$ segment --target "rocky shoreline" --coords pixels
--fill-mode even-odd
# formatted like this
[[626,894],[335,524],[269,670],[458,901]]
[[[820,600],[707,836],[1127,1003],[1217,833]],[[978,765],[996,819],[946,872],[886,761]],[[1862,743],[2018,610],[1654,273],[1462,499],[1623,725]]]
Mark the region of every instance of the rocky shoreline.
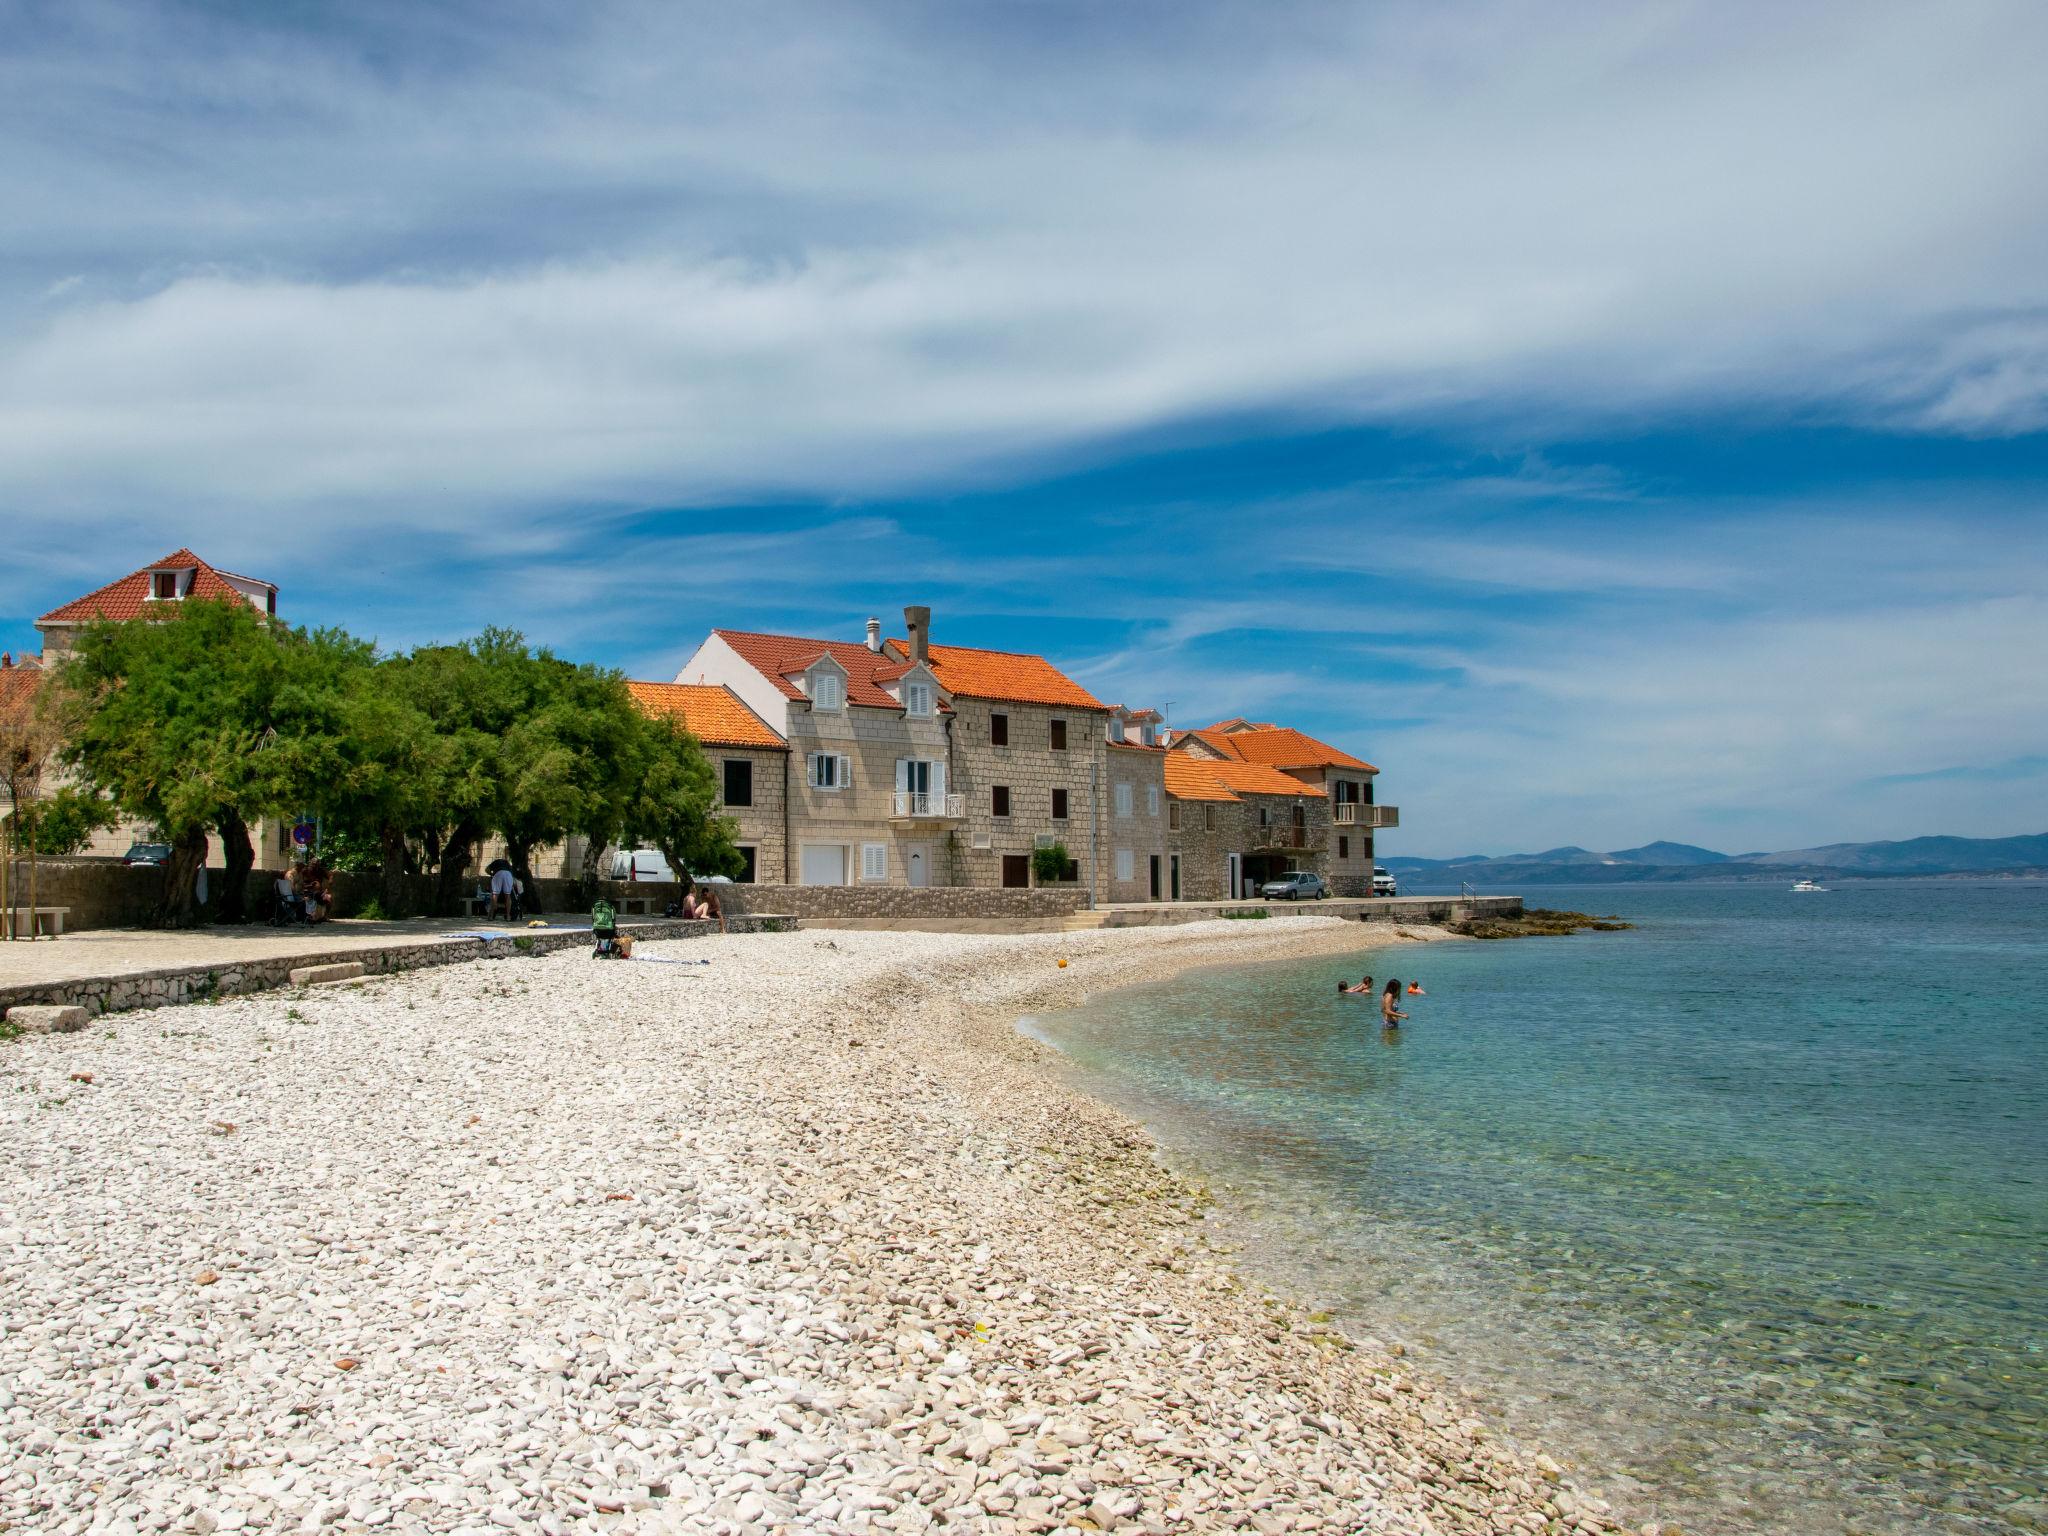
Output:
[[649,964],[599,965],[572,953],[411,973],[338,988],[134,1014],[0,1050],[0,1153],[13,1174],[0,1198],[0,1522],[15,1530],[847,1531],[898,1530],[1610,1531],[1615,1521],[1546,1459],[1517,1452],[1390,1350],[1350,1338],[1251,1287],[1206,1240],[1202,1193],[1163,1167],[1141,1127],[1057,1080],[1053,1052],[1013,1030],[1015,1017],[1198,965],[1345,952],[1389,941],[1384,930],[1308,917],[1281,922],[1013,937],[811,932],[648,945]]

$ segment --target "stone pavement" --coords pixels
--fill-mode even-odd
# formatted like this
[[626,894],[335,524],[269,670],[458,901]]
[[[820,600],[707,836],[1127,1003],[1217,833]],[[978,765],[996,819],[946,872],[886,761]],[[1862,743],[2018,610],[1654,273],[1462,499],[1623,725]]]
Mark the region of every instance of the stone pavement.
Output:
[[[35,941],[0,941],[0,988],[104,977],[136,975],[186,967],[231,967],[258,961],[437,942],[453,934],[515,935],[529,930],[467,919],[423,919],[403,921],[373,921],[337,919],[316,925],[277,929],[262,925],[181,930],[131,929],[88,930]],[[551,926],[588,928],[588,917],[566,915],[548,919]]]

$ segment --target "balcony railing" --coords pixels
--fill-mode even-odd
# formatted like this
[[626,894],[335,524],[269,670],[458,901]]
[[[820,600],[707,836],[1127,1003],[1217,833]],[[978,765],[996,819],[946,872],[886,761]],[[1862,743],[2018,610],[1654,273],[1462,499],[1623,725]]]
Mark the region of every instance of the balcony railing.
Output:
[[1254,828],[1252,832],[1252,845],[1259,849],[1304,849],[1310,845],[1306,828],[1285,824],[1273,824]]
[[895,791],[893,816],[900,819],[960,819],[964,817],[964,793],[948,793],[909,791]]
[[1390,828],[1399,826],[1399,807],[1383,805],[1349,803],[1338,803],[1332,806],[1332,823],[1338,827]]

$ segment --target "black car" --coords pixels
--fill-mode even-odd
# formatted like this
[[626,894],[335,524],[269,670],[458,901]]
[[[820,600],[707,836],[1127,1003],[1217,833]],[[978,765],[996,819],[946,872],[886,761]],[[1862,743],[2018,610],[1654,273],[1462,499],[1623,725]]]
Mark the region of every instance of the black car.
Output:
[[1308,871],[1293,871],[1280,878],[1265,883],[1261,888],[1262,895],[1268,899],[1297,900],[1312,896],[1320,900],[1328,895],[1327,887],[1322,877]]
[[133,843],[123,858],[123,864],[130,866],[157,866],[167,864],[171,855],[170,844],[138,842]]

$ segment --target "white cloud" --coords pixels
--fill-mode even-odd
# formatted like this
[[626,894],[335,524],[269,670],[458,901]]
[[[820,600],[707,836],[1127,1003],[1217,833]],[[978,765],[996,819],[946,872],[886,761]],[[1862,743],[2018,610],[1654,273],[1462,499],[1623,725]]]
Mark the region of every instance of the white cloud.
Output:
[[10,233],[19,271],[49,273],[0,326],[0,504],[92,515],[139,498],[230,518],[238,505],[462,523],[478,509],[702,499],[768,486],[837,494],[932,483],[1010,453],[1062,446],[1202,412],[1281,404],[1344,418],[1455,404],[1575,413],[1655,411],[1698,400],[1813,402],[1944,432],[2007,432],[2040,423],[2048,375],[2048,205],[2029,197],[2048,123],[2037,74],[2048,14],[2030,3],[1756,12],[1709,6],[1175,12],[1144,25],[1052,11],[1044,38],[1005,12],[886,25],[837,7],[756,13],[603,7],[569,30],[537,13],[518,25],[376,16],[379,42],[248,24],[159,30],[140,9],[19,51],[4,73],[21,125],[0,190],[34,215]]

